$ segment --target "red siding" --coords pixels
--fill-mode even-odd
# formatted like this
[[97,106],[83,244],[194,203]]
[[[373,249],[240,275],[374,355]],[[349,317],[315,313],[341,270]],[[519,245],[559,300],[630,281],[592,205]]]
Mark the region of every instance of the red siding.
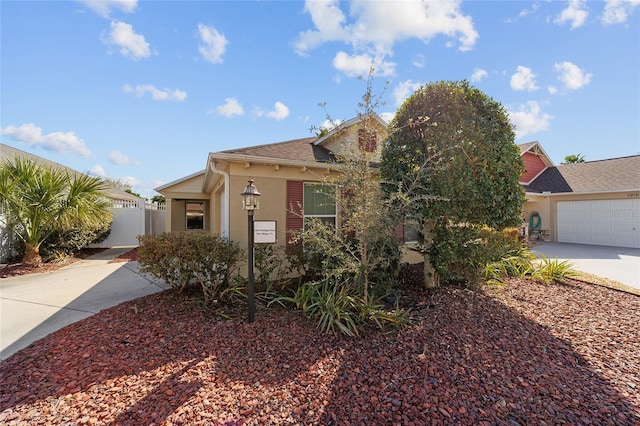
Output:
[[523,156],[523,163],[524,161],[525,170],[521,179],[522,182],[529,182],[543,170],[547,167],[539,156],[529,152],[526,152]]
[[303,181],[287,181],[286,186],[286,233],[287,239],[286,244],[288,248],[296,247],[296,244],[289,243],[296,232],[302,230],[303,226],[302,206],[303,204]]

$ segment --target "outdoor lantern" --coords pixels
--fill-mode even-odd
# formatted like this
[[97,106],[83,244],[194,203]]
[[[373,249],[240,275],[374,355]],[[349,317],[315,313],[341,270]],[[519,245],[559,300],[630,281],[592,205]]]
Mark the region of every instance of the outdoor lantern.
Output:
[[250,323],[254,322],[255,306],[254,281],[254,210],[259,209],[259,201],[260,193],[254,185],[254,181],[251,177],[248,182],[249,183],[244,189],[242,195],[242,206],[243,210],[247,210],[248,216],[248,248],[247,252],[248,256],[248,321]]
[[242,195],[242,209],[251,211],[259,209],[259,198],[261,194],[254,185],[254,181],[251,177],[248,182],[249,183],[244,189]]

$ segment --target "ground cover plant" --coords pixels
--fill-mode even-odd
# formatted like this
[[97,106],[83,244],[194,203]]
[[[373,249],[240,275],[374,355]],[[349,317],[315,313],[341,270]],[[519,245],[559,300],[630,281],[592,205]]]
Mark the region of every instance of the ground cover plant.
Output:
[[[640,420],[640,330],[640,297],[568,279],[562,285],[510,278],[501,289],[489,287],[476,291],[455,287],[445,287],[427,292],[410,287],[401,287],[403,307],[413,306],[414,323],[385,334],[371,326],[362,330],[359,338],[321,331],[299,311],[259,304],[254,324],[247,324],[245,315],[225,320],[201,304],[185,303],[186,297],[172,292],[164,292],[122,304],[59,330],[0,363],[0,423],[9,425],[70,424],[82,425],[155,424],[161,425],[368,424],[598,424],[637,425]],[[401,276],[406,282],[421,272],[406,269]]]

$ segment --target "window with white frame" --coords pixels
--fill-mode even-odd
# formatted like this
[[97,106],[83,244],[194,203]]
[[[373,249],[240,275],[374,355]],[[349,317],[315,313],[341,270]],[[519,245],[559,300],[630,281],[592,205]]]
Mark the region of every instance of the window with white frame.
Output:
[[335,227],[337,214],[336,214],[335,191],[335,187],[325,184],[304,182],[303,207],[304,221],[311,219],[317,219],[328,225]]

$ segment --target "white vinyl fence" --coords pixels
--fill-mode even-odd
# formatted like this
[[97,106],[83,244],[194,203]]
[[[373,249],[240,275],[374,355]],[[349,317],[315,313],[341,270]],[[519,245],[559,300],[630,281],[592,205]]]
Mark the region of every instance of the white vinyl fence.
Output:
[[165,223],[166,213],[166,205],[147,202],[145,206],[145,235],[154,235],[159,234],[165,232],[166,227]]
[[[110,234],[105,241],[91,246],[97,248],[103,248],[121,246],[138,246],[138,235],[149,234],[158,234],[165,231],[165,219],[166,213],[165,206],[147,202],[142,198],[138,200],[122,200],[114,199],[110,208],[113,216],[113,220]],[[14,237],[12,229],[6,226],[4,215],[0,214],[0,263],[4,263],[9,259],[17,255],[14,249]]]
[[0,263],[4,263],[8,259],[15,257],[17,254],[14,248],[15,238],[13,230],[6,225],[6,217],[0,213]]
[[94,245],[96,247],[138,246],[138,235],[163,233],[165,229],[165,215],[166,213],[164,205],[159,205],[140,199],[135,201],[129,200],[113,200],[111,208],[113,219],[111,230],[109,237],[101,243]]

